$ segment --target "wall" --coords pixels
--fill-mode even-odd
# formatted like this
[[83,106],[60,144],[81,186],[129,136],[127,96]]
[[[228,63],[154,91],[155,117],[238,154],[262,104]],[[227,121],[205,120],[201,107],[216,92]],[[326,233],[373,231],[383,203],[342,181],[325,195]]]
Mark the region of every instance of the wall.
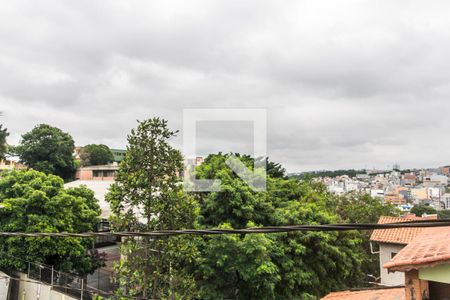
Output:
[[92,180],[93,176],[93,174],[92,170],[88,170],[80,168],[76,170],[76,173],[75,178],[81,180]]
[[419,269],[419,278],[423,280],[433,281],[438,282],[450,284],[450,264],[442,264],[444,265],[440,265],[433,267]]
[[380,246],[380,266],[381,284],[383,285],[390,286],[405,285],[405,276],[403,272],[394,272],[388,273],[387,269],[383,268],[383,265],[388,262],[392,259],[391,253],[397,253],[406,246],[405,245],[389,244],[382,243]]
[[[26,281],[20,281],[18,285],[18,299],[25,300],[51,299],[52,300],[79,300],[76,298],[74,298],[56,291],[52,289],[50,285],[40,284],[39,282],[29,279],[26,274],[21,273],[16,275],[18,277],[22,280],[28,280]],[[31,280],[33,282],[27,282]]]

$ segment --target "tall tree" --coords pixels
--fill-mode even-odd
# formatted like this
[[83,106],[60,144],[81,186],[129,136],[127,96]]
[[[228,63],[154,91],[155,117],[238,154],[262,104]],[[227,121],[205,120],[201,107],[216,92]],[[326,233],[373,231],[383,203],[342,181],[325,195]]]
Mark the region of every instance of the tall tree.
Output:
[[[0,231],[7,232],[69,232],[73,233],[93,231],[99,222],[100,208],[93,192],[85,187],[64,189],[62,179],[53,175],[49,175],[33,170],[17,170],[0,173]],[[26,270],[24,260],[52,265],[58,270],[77,273],[83,275],[94,271],[101,263],[95,255],[88,255],[88,250],[92,244],[92,239],[76,238],[40,238],[0,237],[0,267],[5,269],[18,270]]]
[[428,205],[416,205],[409,211],[417,216],[421,216],[424,214],[437,214],[437,213],[436,209]]
[[21,162],[34,169],[49,174],[53,174],[61,177],[66,180],[73,177],[75,166],[73,155],[74,147],[74,142],[70,134],[66,133],[55,127],[45,124],[38,125],[29,132],[24,134],[20,143],[15,149],[16,153],[20,156]]
[[[347,287],[361,276],[361,255],[359,246],[361,239],[357,232],[299,232],[295,233],[269,234],[254,236],[216,236],[202,238],[198,246],[200,253],[195,270],[201,295],[203,299],[315,299],[330,291]],[[328,194],[323,186],[310,182],[287,179],[278,172],[267,178],[267,192],[255,192],[227,167],[226,162],[228,155],[218,154],[208,156],[196,170],[196,176],[201,179],[221,179],[221,192],[199,193],[200,212],[199,223],[204,227],[243,228],[253,226],[277,226],[299,224],[322,224],[339,222],[340,218],[329,206]],[[251,168],[252,160],[246,156],[235,155]]]
[[[175,149],[169,144],[169,140],[177,133],[168,129],[167,121],[157,118],[153,118],[139,123],[137,128],[132,130],[128,137],[127,153],[117,173],[116,183],[110,188],[110,192],[106,197],[114,214],[113,225],[115,229],[131,231],[149,231],[169,229],[178,229],[193,228],[197,215],[197,206],[195,200],[184,193],[179,179],[182,169],[182,157],[179,151]],[[193,277],[187,273],[186,266],[193,258],[196,252],[192,239],[181,237],[171,237],[169,238],[156,238],[128,239],[124,240],[121,246],[121,251],[125,258],[121,262],[117,269],[117,278],[120,286],[119,293],[156,299],[173,298],[192,298],[195,292]]]
[[7,151],[7,146],[6,139],[9,134],[6,128],[3,128],[3,124],[0,124],[0,160],[5,159],[5,155]]
[[[329,195],[330,200],[328,207],[335,210],[343,222],[350,223],[377,223],[380,216],[398,216],[402,212],[395,206],[388,203],[382,203],[379,199],[371,197],[371,196],[365,193],[349,193],[341,196]],[[379,256],[371,254],[370,241],[371,231],[363,231],[359,233],[362,241],[359,245],[355,245],[355,250],[361,253],[363,257],[362,262],[362,269],[365,275],[371,274],[377,278],[379,275]]]
[[81,164],[82,166],[99,165],[104,165],[110,163],[114,161],[114,157],[112,152],[108,146],[101,144],[90,144],[83,147],[80,152]]

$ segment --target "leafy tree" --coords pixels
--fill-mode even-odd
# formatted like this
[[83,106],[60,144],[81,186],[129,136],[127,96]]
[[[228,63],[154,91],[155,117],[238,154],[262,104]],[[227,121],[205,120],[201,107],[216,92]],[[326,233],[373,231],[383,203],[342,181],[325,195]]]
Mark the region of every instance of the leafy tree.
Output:
[[380,216],[398,216],[401,212],[395,205],[388,203],[382,203],[379,199],[371,197],[371,196],[365,193],[357,193],[355,194],[349,194],[341,196],[335,196],[332,202],[337,212],[343,220],[349,223],[377,223]]
[[[202,299],[315,299],[332,290],[340,289],[355,283],[361,276],[361,261],[363,257],[360,251],[361,236],[356,232],[298,232],[278,234],[263,234],[255,236],[221,236],[205,237],[197,244],[200,252],[195,270]],[[250,226],[337,223],[341,218],[330,208],[328,195],[323,185],[281,177],[267,177],[267,192],[254,192],[237,176],[225,164],[228,155],[219,154],[207,156],[202,166],[197,167],[196,176],[202,179],[221,179],[222,188],[220,192],[202,193],[198,195],[200,206],[200,226],[205,227],[244,228]],[[251,167],[252,161],[246,156],[237,156],[247,165]]]
[[[85,232],[94,230],[99,221],[100,209],[92,191],[83,186],[75,188],[64,189],[62,179],[56,176],[32,170],[17,170],[0,173],[0,231],[11,232]],[[92,239],[68,238],[58,238],[44,237],[40,238],[2,237],[0,241],[0,268],[16,270],[26,270],[23,260],[53,265],[58,270],[75,272],[82,275],[92,272],[102,263],[95,255],[88,255],[87,251],[92,243]]]
[[421,216],[424,214],[437,214],[437,213],[436,209],[428,205],[416,205],[409,211],[417,216]]
[[113,154],[108,146],[102,144],[96,145],[98,144],[91,144],[84,146],[81,150],[80,156],[81,160],[81,166],[100,165],[104,165],[113,162],[114,160]]
[[6,139],[9,134],[6,128],[3,128],[3,124],[0,124],[0,160],[5,159],[5,155],[7,151],[7,146]]
[[[330,205],[335,210],[342,220],[343,222],[352,223],[377,223],[380,216],[397,216],[401,214],[400,210],[393,205],[388,203],[384,204],[376,198],[364,193],[350,193],[342,196],[336,196],[330,195],[331,200]],[[370,249],[370,241],[371,231],[364,231],[359,233],[362,240],[358,250],[363,256],[362,269],[365,274],[370,274],[376,277],[379,276],[379,255],[372,255]]]
[[[170,131],[165,120],[154,118],[139,123],[137,128],[132,130],[128,138],[127,153],[117,173],[116,183],[111,187],[107,199],[110,203],[114,214],[113,221],[114,229],[133,231],[149,231],[169,229],[181,229],[192,228],[197,217],[198,210],[195,200],[184,193],[178,177],[182,169],[182,157],[179,151],[174,149],[169,143],[169,139],[175,136],[176,132]],[[189,262],[193,260],[196,254],[195,245],[191,238],[179,237],[156,238],[127,239],[123,241],[121,248],[122,254],[126,256],[117,267],[117,277],[120,287],[119,294],[125,294],[147,298],[159,299],[164,298],[192,298],[196,291],[193,278],[188,273],[186,267]]]
[[439,219],[450,219],[450,210],[439,210],[441,211],[437,211],[437,212]]
[[23,135],[20,143],[15,149],[16,153],[20,156],[21,161],[33,169],[49,174],[53,174],[61,177],[66,180],[73,177],[75,166],[73,155],[74,147],[74,142],[70,134],[66,133],[55,127],[45,124],[38,125],[29,132]]

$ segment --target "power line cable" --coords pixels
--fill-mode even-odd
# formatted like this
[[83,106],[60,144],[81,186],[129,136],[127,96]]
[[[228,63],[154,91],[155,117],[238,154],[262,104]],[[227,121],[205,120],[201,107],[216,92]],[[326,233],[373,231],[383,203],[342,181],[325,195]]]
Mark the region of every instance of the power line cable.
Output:
[[443,227],[450,226],[450,220],[423,220],[417,221],[402,222],[383,224],[375,224],[371,223],[365,224],[346,223],[334,224],[302,225],[274,226],[257,227],[242,229],[195,229],[173,230],[162,230],[142,232],[131,232],[127,231],[115,232],[88,232],[80,233],[58,232],[0,232],[0,237],[73,237],[86,238],[112,236],[121,237],[160,237],[184,235],[212,235],[235,234],[250,234],[273,233],[277,233],[317,231],[338,231],[361,230],[389,229],[404,228],[408,228]]

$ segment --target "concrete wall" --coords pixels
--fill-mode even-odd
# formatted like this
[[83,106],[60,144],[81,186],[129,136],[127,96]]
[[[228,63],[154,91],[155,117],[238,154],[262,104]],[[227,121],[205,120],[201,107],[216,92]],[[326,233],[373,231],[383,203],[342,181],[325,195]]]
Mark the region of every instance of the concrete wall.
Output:
[[[77,300],[77,299],[61,293],[54,290],[48,285],[43,284],[33,280],[29,279],[26,274],[21,273],[15,276],[20,276],[20,280],[28,280],[26,281],[20,281],[18,289],[18,299],[23,300]],[[27,282],[31,280],[33,282]]]
[[394,272],[388,273],[387,269],[383,268],[383,265],[391,260],[393,253],[397,253],[406,246],[404,245],[388,244],[382,243],[384,244],[380,244],[380,266],[381,284],[383,285],[390,286],[405,285],[405,276],[403,272]]

